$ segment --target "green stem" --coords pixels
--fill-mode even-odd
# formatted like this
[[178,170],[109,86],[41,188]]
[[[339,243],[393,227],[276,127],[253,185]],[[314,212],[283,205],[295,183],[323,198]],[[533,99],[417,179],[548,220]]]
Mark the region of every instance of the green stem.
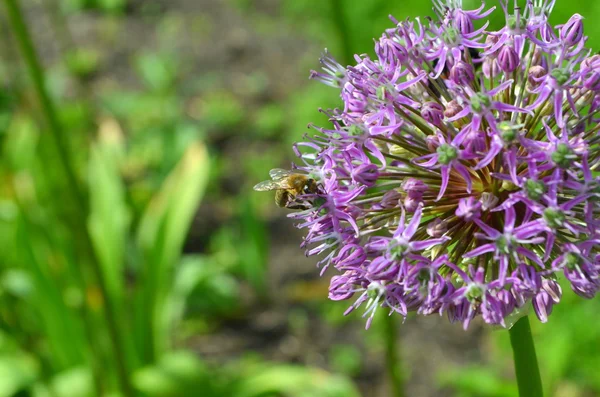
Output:
[[[86,198],[79,185],[70,153],[65,130],[61,124],[54,104],[46,88],[44,72],[39,60],[21,10],[17,0],[3,0],[6,6],[8,18],[12,26],[14,35],[25,62],[44,116],[48,124],[49,131],[59,155],[58,161],[69,185],[69,189],[66,189],[65,194],[71,194],[79,214],[76,234],[81,234],[83,247],[81,247],[88,257],[104,303],[104,314],[108,329],[110,342],[112,347],[117,369],[117,376],[124,396],[133,396],[129,380],[125,354],[122,344],[116,313],[109,296],[102,269],[97,258],[86,226],[87,214],[87,203]],[[95,344],[100,342],[91,340],[90,343]]]
[[384,320],[384,335],[386,347],[386,366],[392,391],[391,397],[401,397],[404,395],[403,390],[403,379],[399,351],[399,339],[397,331],[397,319],[392,315],[390,316],[386,314]]
[[519,394],[520,397],[543,397],[542,385],[535,349],[530,327],[530,324],[527,315],[518,320],[515,324],[509,331],[512,348]]

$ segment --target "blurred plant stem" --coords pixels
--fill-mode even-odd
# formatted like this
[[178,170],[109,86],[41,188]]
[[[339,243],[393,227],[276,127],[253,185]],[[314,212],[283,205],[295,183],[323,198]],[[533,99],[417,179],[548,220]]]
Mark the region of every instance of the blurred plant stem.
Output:
[[543,396],[542,386],[534,344],[529,321],[527,315],[518,320],[509,331],[511,344],[513,351],[514,363],[519,393],[520,397],[539,397]]
[[385,364],[387,369],[393,397],[401,397],[404,395],[403,390],[403,383],[402,366],[400,361],[399,346],[399,338],[397,330],[396,317],[385,314],[383,321],[386,355],[386,362]]
[[[72,33],[71,32],[67,19],[63,13],[60,2],[59,0],[44,0],[44,4],[55,34],[62,60],[74,51],[77,51],[77,47]],[[90,105],[91,110],[95,110],[92,106],[92,92],[89,85],[76,76],[74,76],[76,95],[79,100],[85,102],[82,106],[86,104]]]
[[[36,94],[40,103],[42,112],[47,122],[49,131],[59,156],[58,162],[68,183],[69,188],[65,190],[64,195],[71,195],[76,206],[77,214],[74,235],[82,238],[83,245],[82,250],[85,254],[85,258],[80,258],[81,263],[89,262],[100,292],[104,306],[102,311],[104,315],[117,368],[117,375],[123,396],[133,396],[128,376],[125,353],[113,304],[108,295],[105,280],[97,257],[94,251],[86,224],[88,215],[86,199],[77,179],[73,162],[69,151],[66,131],[61,124],[54,104],[45,86],[45,76],[39,61],[30,35],[17,0],[3,0],[6,6],[8,18],[12,26],[15,39],[23,57],[33,83]],[[100,341],[96,338],[89,340],[93,355],[98,356],[94,350],[100,346]],[[98,377],[98,366],[92,363],[92,369],[96,369],[94,377],[97,389],[101,389],[101,381]],[[88,337],[94,335],[96,331],[90,329],[91,323],[84,319]],[[82,276],[80,282],[84,291],[88,290]],[[67,224],[72,223],[66,219]]]

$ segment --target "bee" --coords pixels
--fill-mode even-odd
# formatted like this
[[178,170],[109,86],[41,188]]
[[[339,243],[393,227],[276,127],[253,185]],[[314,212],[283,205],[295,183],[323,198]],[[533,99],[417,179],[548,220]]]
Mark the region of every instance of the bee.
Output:
[[259,191],[271,191],[275,190],[275,202],[280,207],[292,209],[305,209],[307,205],[296,201],[296,197],[303,194],[309,194],[318,192],[318,185],[315,180],[305,175],[291,172],[293,171],[276,168],[269,172],[271,179],[261,182],[254,186],[254,190]]

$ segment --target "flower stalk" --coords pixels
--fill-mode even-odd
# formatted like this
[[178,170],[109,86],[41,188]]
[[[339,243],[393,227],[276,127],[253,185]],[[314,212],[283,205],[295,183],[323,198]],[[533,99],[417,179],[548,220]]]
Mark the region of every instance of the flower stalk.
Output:
[[400,338],[398,334],[397,324],[397,320],[394,316],[384,315],[383,322],[385,343],[386,353],[385,362],[388,374],[388,377],[392,392],[391,397],[403,397],[404,395],[403,377],[400,353]]
[[542,384],[538,366],[537,358],[529,321],[528,317],[524,316],[516,322],[509,332],[513,353],[515,371],[519,393],[520,397],[542,397],[543,393]]

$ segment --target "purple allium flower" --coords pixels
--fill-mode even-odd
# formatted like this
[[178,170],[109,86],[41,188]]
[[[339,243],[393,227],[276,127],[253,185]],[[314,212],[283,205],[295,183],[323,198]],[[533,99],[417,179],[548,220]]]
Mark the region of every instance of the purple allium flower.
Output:
[[300,159],[297,168],[319,182],[319,191],[304,198],[312,207],[289,215],[308,231],[303,245],[309,255],[323,254],[317,265],[338,271],[331,281],[330,299],[353,301],[347,313],[362,306],[369,325],[377,307],[405,316],[410,311],[425,315],[438,313],[467,326],[476,316],[491,324],[508,325],[507,316],[521,312],[529,304],[544,323],[563,294],[556,278],[563,275],[577,294],[590,299],[600,288],[600,179],[595,171],[600,167],[600,57],[585,48],[582,17],[576,14],[562,25],[552,27],[548,21],[554,0],[529,0],[523,10],[509,7],[509,0],[499,0],[507,24],[498,31],[474,28],[474,21],[485,18],[493,9],[464,10],[460,0],[433,0],[438,20],[395,21],[375,44],[375,57],[355,56],[355,64],[344,68],[326,52],[321,61],[324,71],[310,76],[340,90],[343,107],[326,112],[333,126],[328,129],[313,126],[316,133],[294,147]]

